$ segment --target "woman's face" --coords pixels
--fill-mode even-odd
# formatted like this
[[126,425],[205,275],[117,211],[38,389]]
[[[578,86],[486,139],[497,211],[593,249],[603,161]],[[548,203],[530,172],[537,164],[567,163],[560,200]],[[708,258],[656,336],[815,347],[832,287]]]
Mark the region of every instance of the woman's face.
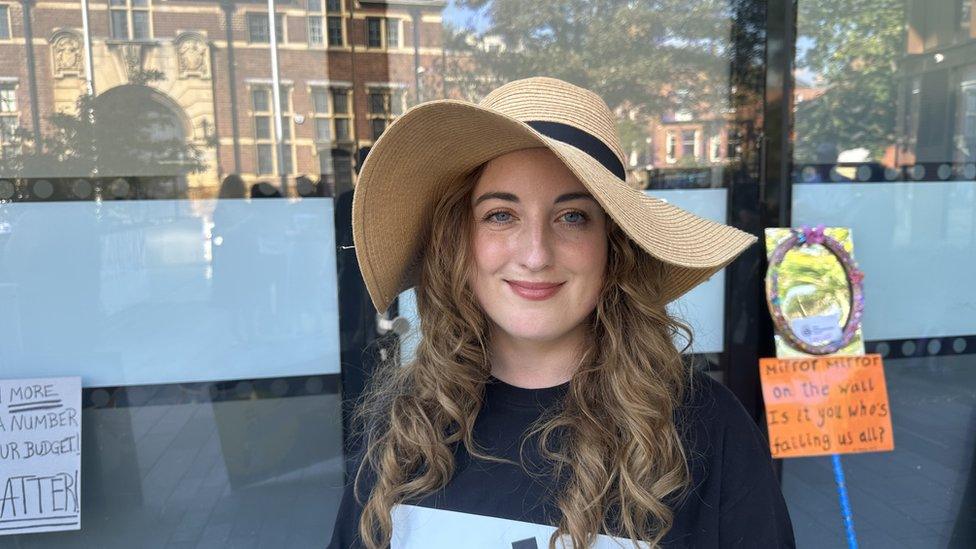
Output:
[[495,335],[523,341],[552,342],[582,336],[583,322],[596,306],[605,276],[608,243],[605,213],[571,171],[547,148],[534,148],[507,153],[488,162],[472,193],[472,218],[471,243],[473,267],[469,283],[479,303],[495,326]]

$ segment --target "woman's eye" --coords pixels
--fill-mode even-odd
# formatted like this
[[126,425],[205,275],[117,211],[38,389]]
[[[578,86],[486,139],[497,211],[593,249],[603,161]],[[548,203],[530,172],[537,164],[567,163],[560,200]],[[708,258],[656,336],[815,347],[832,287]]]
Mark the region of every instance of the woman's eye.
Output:
[[586,221],[586,216],[582,212],[574,211],[563,214],[562,219],[566,222],[572,224],[580,224]]
[[497,223],[506,223],[511,220],[511,215],[509,212],[501,211],[489,213],[486,217],[486,220]]

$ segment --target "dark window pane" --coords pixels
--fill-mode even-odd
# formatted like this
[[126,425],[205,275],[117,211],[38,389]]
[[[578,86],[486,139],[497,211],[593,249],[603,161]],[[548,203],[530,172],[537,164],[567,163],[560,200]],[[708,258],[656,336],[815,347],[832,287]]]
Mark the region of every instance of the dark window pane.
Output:
[[682,156],[694,156],[695,152],[695,130],[682,130],[681,134],[682,144]]
[[332,91],[334,112],[339,113],[349,113],[348,100],[348,95],[346,89],[333,89]]
[[381,93],[369,93],[369,112],[372,114],[386,114],[385,101],[385,94]]
[[267,22],[267,17],[264,13],[247,13],[248,31],[248,38],[250,42],[260,43],[263,42],[269,42],[269,30]]
[[285,39],[284,22],[284,14],[275,14],[275,22],[276,42],[283,43]]
[[386,37],[387,47],[399,47],[399,19],[386,19]]
[[281,120],[282,132],[283,139],[287,140],[291,138],[291,118],[287,116],[283,116]]
[[132,15],[133,27],[133,39],[137,40],[150,38],[149,23],[149,11],[133,11]]
[[[137,7],[148,7],[149,5],[149,0],[131,0],[131,5]],[[124,4],[124,0],[123,0],[123,4]]]
[[399,115],[402,114],[403,108],[402,109],[403,101],[403,92],[398,90],[391,93],[390,102],[390,112],[395,115]]
[[372,133],[372,137],[374,141],[379,138],[385,129],[386,125],[386,119],[372,119],[371,121]]
[[345,118],[340,118],[335,120],[336,140],[345,141],[350,139],[349,119]]
[[9,11],[8,6],[4,5],[0,5],[0,39],[8,39],[11,37],[10,32],[9,15]]
[[269,174],[273,173],[273,146],[269,144],[260,144],[257,146],[258,158],[258,174]]
[[343,45],[342,26],[342,22],[340,17],[329,16],[327,22],[328,42],[330,46],[339,46]]
[[312,91],[312,100],[314,113],[328,113],[328,96],[326,90],[323,88],[314,88]]
[[331,140],[331,120],[327,118],[315,118],[315,136],[318,141],[327,141]]
[[255,135],[256,139],[270,139],[271,137],[270,117],[266,116],[257,116],[255,119]]
[[125,7],[126,5],[126,0],[110,0],[110,5],[113,6],[118,6]]
[[323,44],[322,23],[321,17],[317,16],[311,16],[307,18],[308,22],[308,41],[310,45],[319,45]]
[[289,173],[289,174],[294,172],[293,167],[292,156],[293,148],[290,143],[284,143],[282,154],[283,165],[284,169],[283,168],[284,173]]
[[337,12],[341,11],[341,0],[327,0],[327,11],[332,12]]
[[382,19],[378,18],[367,18],[366,22],[367,42],[367,47],[382,47],[381,36],[381,27]]
[[127,15],[126,11],[114,10],[111,13],[111,34],[112,38],[121,39],[128,39],[128,26]]
[[270,110],[269,93],[267,89],[256,89],[252,91],[252,107],[254,111],[266,112]]
[[288,88],[281,86],[279,89],[279,93],[281,105],[282,112],[287,112],[291,110],[290,107]]

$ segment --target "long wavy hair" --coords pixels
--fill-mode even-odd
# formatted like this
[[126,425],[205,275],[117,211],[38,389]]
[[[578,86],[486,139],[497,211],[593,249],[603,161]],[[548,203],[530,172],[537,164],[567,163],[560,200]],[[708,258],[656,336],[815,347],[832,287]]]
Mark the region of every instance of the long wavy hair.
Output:
[[[667,313],[659,285],[668,275],[666,266],[643,251],[607,216],[608,258],[605,280],[597,306],[587,320],[589,339],[561,406],[540,417],[524,439],[537,438],[541,455],[549,461],[559,485],[555,497],[562,517],[548,547],[566,535],[575,547],[588,547],[601,532],[657,545],[673,523],[672,505],[686,495],[690,474],[673,415],[690,387],[691,375],[672,339],[681,333],[691,346],[691,328]],[[369,549],[388,546],[392,537],[392,508],[441,489],[450,481],[454,472],[453,446],[463,443],[471,456],[492,461],[509,461],[486,453],[473,441],[472,430],[483,401],[485,384],[490,373],[490,323],[467,283],[470,263],[471,193],[485,165],[481,165],[439,200],[434,211],[416,289],[421,333],[414,360],[402,365],[391,359],[382,364],[355,410],[354,420],[362,445],[362,461],[355,479],[355,496],[363,506],[358,532]],[[368,495],[362,489],[367,475],[374,481]]]

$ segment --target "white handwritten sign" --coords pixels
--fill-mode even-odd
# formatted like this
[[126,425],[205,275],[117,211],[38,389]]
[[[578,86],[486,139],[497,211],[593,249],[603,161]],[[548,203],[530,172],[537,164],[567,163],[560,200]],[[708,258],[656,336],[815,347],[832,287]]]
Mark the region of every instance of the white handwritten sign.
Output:
[[19,534],[81,529],[80,495],[81,417],[81,386],[79,377],[0,380],[0,535]]

